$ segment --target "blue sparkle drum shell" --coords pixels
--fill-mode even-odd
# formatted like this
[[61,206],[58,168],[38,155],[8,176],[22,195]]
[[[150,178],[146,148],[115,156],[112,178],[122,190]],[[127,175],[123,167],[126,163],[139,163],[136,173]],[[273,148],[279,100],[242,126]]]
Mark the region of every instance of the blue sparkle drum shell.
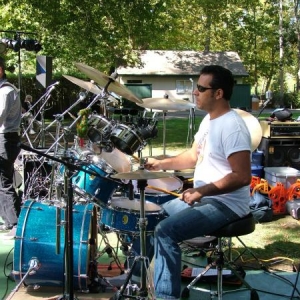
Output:
[[72,181],[74,188],[75,192],[81,196],[89,198],[97,204],[101,206],[106,206],[108,202],[120,184],[120,182],[109,178],[108,175],[116,173],[112,168],[108,165],[102,160],[97,164],[90,164],[86,166],[82,166],[84,170],[91,171],[99,175],[98,176],[90,174],[84,171],[80,171],[75,175],[73,176]]
[[[122,197],[118,198],[113,198],[109,206],[101,209],[100,212],[100,226],[104,224],[118,232],[126,233],[131,234],[138,234],[140,229],[139,230],[140,208],[140,200],[136,199],[130,200],[126,197]],[[154,232],[155,227],[162,218],[161,207],[155,204],[145,200],[144,206],[145,210],[145,217],[147,220],[146,232]]]
[[[28,262],[35,257],[39,263],[39,268],[24,279],[25,285],[52,286],[64,286],[65,282],[65,259],[64,255],[65,251],[65,210],[55,206],[46,205],[36,201],[27,200],[22,207],[18,222],[14,248],[14,254],[13,273],[17,282],[21,281],[29,268]],[[95,261],[97,242],[97,219],[95,206],[92,204],[85,205],[73,205],[73,285],[75,290],[87,291],[92,280],[94,279],[90,277],[92,267],[90,262]]]

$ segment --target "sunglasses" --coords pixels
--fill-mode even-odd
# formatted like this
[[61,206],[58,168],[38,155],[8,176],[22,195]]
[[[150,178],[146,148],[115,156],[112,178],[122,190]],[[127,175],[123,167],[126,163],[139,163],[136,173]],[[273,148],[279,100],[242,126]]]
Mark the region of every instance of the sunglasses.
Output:
[[205,90],[214,89],[216,88],[207,87],[204,87],[198,84],[196,85],[199,92],[202,92],[200,93],[207,91]]

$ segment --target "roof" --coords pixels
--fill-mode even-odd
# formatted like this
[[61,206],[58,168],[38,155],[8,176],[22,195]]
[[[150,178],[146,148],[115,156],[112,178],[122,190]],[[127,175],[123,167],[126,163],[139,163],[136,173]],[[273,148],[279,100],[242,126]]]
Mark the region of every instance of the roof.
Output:
[[142,52],[141,53],[141,66],[133,67],[120,67],[117,71],[119,75],[199,75],[201,69],[206,65],[214,64],[216,65],[220,65],[227,68],[232,72],[234,76],[249,76],[239,56],[236,52],[207,52],[185,51],[173,51],[151,50],[147,50]]

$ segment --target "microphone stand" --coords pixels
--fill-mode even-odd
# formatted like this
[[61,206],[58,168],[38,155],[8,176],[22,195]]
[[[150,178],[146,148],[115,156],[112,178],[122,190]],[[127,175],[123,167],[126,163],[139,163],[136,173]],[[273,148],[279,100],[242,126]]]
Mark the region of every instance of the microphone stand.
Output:
[[261,109],[257,117],[257,119],[258,119],[262,112],[263,112],[267,105],[271,100],[271,98],[267,100],[263,103],[263,104]]

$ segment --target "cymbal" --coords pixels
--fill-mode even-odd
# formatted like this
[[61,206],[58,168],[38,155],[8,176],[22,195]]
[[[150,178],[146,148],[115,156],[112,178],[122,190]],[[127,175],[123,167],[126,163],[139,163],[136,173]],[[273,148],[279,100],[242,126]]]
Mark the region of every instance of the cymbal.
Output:
[[262,129],[258,119],[251,114],[243,110],[238,109],[234,109],[243,119],[245,122],[247,126],[251,136],[251,147],[252,153],[255,149],[256,150],[260,143],[262,136]]
[[134,95],[130,90],[123,85],[116,81],[111,77],[89,66],[82,63],[75,63],[76,67],[82,72],[90,78],[96,82],[102,87],[104,88],[110,80],[114,80],[109,85],[107,89],[110,92],[114,92],[114,93],[136,103],[142,103],[142,100],[141,100]]
[[97,87],[96,85],[91,82],[84,81],[80,79],[73,77],[74,76],[63,75],[64,77],[73,83],[82,88],[92,93],[97,94],[101,94],[102,90]]
[[136,104],[138,105],[145,108],[158,110],[165,111],[183,111],[195,107],[195,104],[188,101],[179,99],[161,98],[144,98],[142,99],[143,103],[142,104],[138,103]]
[[111,176],[112,178],[119,179],[136,180],[145,179],[143,180],[152,179],[156,179],[163,178],[172,177],[172,174],[165,172],[150,171],[146,170],[138,169],[138,170],[130,172],[124,173],[119,173]]

